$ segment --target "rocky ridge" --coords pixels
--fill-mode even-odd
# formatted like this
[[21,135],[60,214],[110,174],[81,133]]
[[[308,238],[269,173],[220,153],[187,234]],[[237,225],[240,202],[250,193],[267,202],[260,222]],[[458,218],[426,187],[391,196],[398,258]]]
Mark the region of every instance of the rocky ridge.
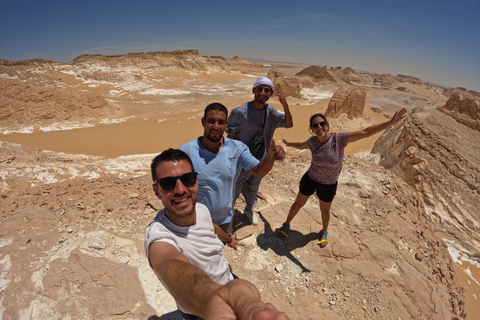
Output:
[[416,108],[401,132],[391,132],[380,137],[371,152],[381,154],[380,164],[386,168],[391,170],[413,187],[423,199],[428,218],[443,236],[452,240],[475,260],[480,256],[480,216],[477,206],[480,189],[480,153],[477,146],[480,139],[480,132],[458,124],[454,119],[438,111],[422,108]]

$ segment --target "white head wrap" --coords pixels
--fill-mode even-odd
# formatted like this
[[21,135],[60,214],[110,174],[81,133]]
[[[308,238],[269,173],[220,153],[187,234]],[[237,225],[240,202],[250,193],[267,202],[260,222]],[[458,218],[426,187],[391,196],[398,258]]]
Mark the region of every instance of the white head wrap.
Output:
[[275,89],[273,83],[269,78],[265,77],[259,77],[255,82],[253,86],[253,88],[255,88],[260,85],[266,85],[270,86],[271,90],[274,91],[275,91]]

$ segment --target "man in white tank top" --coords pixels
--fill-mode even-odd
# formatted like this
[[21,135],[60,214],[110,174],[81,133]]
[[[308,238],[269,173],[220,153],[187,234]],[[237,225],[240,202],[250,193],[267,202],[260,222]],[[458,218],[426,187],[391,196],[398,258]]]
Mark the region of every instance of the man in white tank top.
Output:
[[223,244],[217,237],[208,209],[202,204],[196,202],[198,187],[197,177],[190,159],[182,150],[169,149],[154,158],[151,167],[153,182],[153,189],[156,195],[162,202],[164,207],[146,229],[145,248],[149,263],[162,283],[172,295],[185,319],[215,319],[223,317],[236,319],[289,319],[284,313],[277,312],[273,305],[263,303],[256,287],[246,280],[235,279],[223,254]]

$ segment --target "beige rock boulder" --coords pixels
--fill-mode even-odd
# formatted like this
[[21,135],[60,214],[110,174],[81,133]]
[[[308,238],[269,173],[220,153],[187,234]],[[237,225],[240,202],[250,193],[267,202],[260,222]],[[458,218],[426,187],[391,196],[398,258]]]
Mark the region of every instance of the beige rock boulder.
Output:
[[459,122],[473,129],[480,131],[480,99],[474,97],[467,93],[463,94],[453,93],[445,104],[445,105],[438,108],[438,110],[444,113],[449,115]]
[[296,76],[290,73],[283,70],[277,68],[273,68],[268,72],[267,77],[271,79],[275,86],[275,90],[281,91],[287,96],[297,98],[301,98],[301,83]]
[[366,98],[366,91],[364,87],[358,86],[348,86],[348,87],[339,89],[335,92],[329,103],[327,110],[325,114],[327,117],[338,118],[343,112],[351,119],[358,117],[362,115],[364,110]]

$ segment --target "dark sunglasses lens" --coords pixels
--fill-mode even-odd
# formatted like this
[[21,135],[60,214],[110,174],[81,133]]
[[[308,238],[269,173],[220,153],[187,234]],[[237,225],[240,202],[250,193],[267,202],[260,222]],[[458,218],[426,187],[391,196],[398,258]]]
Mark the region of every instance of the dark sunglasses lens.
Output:
[[177,179],[180,179],[183,185],[187,187],[191,187],[195,185],[196,179],[196,172],[190,172],[181,176],[175,177],[167,177],[156,180],[160,183],[161,188],[167,191],[175,189],[177,181]]
[[171,190],[175,188],[176,184],[176,178],[174,177],[166,177],[157,180],[162,188],[162,189],[167,190]]
[[196,173],[194,172],[189,172],[191,173],[187,173],[179,177],[183,185],[187,187],[193,187],[191,186],[195,185],[196,179]]
[[319,123],[315,123],[311,126],[315,129],[317,129],[319,126],[324,127],[326,124],[326,122],[321,122]]
[[259,93],[261,93],[263,91],[266,93],[270,93],[271,89],[270,91],[270,88],[264,88],[256,87],[255,90]]

